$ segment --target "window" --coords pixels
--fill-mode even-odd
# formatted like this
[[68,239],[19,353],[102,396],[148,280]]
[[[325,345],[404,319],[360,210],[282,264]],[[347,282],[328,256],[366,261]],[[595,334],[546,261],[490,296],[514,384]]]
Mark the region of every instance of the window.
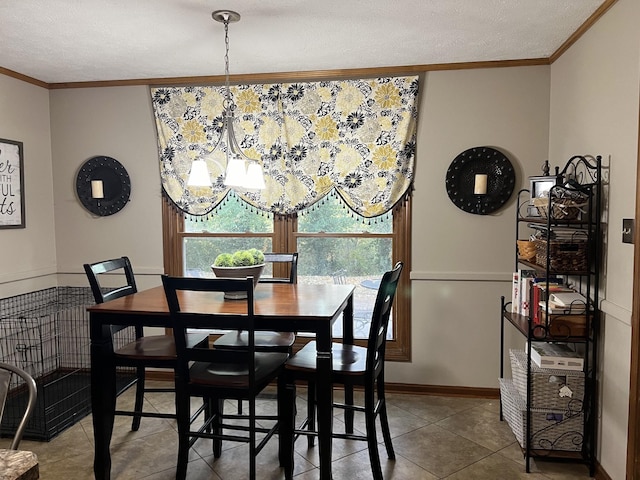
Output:
[[[377,284],[382,272],[391,268],[396,261],[401,260],[405,263],[405,272],[410,272],[410,200],[406,199],[383,217],[369,220],[355,216],[336,196],[330,196],[301,215],[283,217],[258,211],[232,195],[207,220],[185,218],[165,201],[163,211],[163,224],[165,243],[165,266],[167,273],[178,275],[201,276],[213,276],[210,265],[219,253],[254,247],[267,251],[295,251],[299,252],[298,283],[347,283],[356,285],[354,301],[354,331],[358,343],[364,344],[368,331],[368,324],[377,291]],[[387,359],[403,361],[410,360],[410,298],[406,293],[409,285],[407,273],[402,280],[396,299],[387,347]],[[307,342],[307,338],[299,337],[299,342]],[[334,334],[338,338],[341,332],[335,329]]]

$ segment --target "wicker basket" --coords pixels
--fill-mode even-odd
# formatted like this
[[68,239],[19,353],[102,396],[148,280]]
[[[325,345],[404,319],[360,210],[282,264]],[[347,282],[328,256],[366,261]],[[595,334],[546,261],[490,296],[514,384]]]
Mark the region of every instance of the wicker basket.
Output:
[[[564,198],[551,198],[551,218],[555,220],[574,220],[578,218],[580,214],[584,212],[588,202],[582,199]],[[549,212],[549,198],[545,197],[540,197],[532,199],[532,203],[536,208],[540,217],[548,218]]]
[[524,240],[517,240],[517,245],[518,257],[523,260],[530,261],[534,261],[537,253],[536,249],[536,245],[534,241]]
[[587,319],[585,314],[550,314],[548,320],[546,312],[543,307],[541,307],[540,316],[543,324],[547,325],[549,336],[566,338],[571,337],[583,337],[587,335],[587,328],[586,330]]
[[[530,412],[531,422],[530,448],[535,450],[558,451],[581,451],[584,437],[584,412],[576,413],[551,409],[532,408]],[[502,411],[505,419],[509,425],[521,447],[525,448],[526,444],[525,439],[527,427],[527,417],[526,404],[511,381],[504,379],[499,379]]]
[[[532,407],[574,412],[578,413],[583,410],[583,405],[585,384],[583,371],[542,368],[531,361],[531,394],[530,398]],[[525,352],[521,350],[510,350],[510,355],[513,383],[521,397],[526,398],[527,390],[527,357]]]
[[535,239],[536,249],[536,263],[541,266],[546,266],[547,258],[547,243],[549,243],[548,251],[549,251],[550,262],[549,267],[551,271],[562,272],[584,272],[588,271],[587,254],[588,243],[582,239],[567,241]]

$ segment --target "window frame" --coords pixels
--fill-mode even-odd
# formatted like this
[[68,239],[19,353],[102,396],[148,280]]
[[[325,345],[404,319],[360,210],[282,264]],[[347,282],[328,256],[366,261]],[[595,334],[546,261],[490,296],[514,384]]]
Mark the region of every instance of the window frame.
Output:
[[[403,261],[404,268],[399,282],[391,320],[393,326],[394,338],[387,341],[386,359],[392,361],[411,361],[411,304],[409,272],[411,271],[411,199],[409,195],[393,209],[393,234],[377,234],[357,233],[351,234],[335,233],[302,233],[297,231],[297,216],[274,216],[273,231],[268,233],[208,233],[184,232],[184,216],[163,196],[162,205],[163,246],[164,268],[168,275],[183,275],[183,240],[187,237],[226,237],[271,238],[273,251],[295,251],[297,238],[322,237],[378,237],[383,236],[392,238],[392,259],[394,264],[398,261]],[[295,350],[313,339],[297,336]],[[366,347],[366,339],[359,339],[354,343]]]

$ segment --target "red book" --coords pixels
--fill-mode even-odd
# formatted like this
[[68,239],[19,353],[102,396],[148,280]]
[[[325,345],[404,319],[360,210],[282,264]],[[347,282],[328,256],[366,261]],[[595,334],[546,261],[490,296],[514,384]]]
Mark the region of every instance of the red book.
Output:
[[553,277],[548,279],[544,278],[535,278],[531,286],[531,298],[532,320],[534,325],[538,325],[542,323],[540,302],[545,301],[547,298],[546,289],[547,291],[547,284],[550,291],[562,290],[566,290],[569,288],[562,285],[562,280],[559,278]]

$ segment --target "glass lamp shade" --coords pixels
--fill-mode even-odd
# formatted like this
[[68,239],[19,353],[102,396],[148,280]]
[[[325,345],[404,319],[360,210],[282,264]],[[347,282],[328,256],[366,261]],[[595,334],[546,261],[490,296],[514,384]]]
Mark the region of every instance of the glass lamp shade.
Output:
[[246,180],[246,172],[245,161],[239,158],[229,158],[228,161],[224,183],[225,185],[229,186],[244,187]]
[[261,166],[256,162],[252,162],[248,165],[245,183],[245,188],[252,190],[261,190],[266,188],[263,172]]
[[203,187],[211,187],[212,183],[210,177],[206,163],[204,160],[194,160],[191,169],[187,183],[188,186]]

